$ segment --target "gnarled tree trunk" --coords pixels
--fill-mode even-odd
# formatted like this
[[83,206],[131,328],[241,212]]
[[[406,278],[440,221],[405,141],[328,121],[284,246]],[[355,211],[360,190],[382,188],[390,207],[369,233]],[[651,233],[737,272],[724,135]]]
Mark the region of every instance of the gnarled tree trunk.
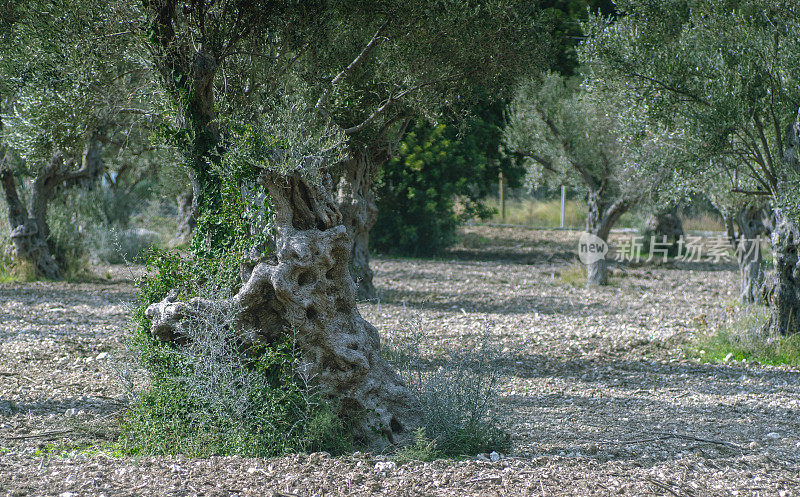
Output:
[[373,283],[373,272],[370,267],[369,246],[369,234],[377,219],[378,213],[373,186],[375,176],[380,161],[375,160],[367,150],[357,150],[352,152],[352,157],[339,165],[341,176],[338,183],[338,189],[337,200],[344,224],[353,243],[350,271],[357,288],[357,298],[362,299],[374,299],[377,293]]
[[[770,217],[771,233],[770,238],[774,269],[769,272],[763,287],[764,300],[769,309],[769,318],[763,328],[770,340],[800,332],[800,253],[800,224],[796,218],[791,218],[780,209],[774,209],[774,216]],[[794,123],[788,127],[783,143],[784,147],[782,158],[784,171],[800,171],[800,110]],[[777,189],[786,188],[786,175],[784,172],[777,184]]]
[[[722,211],[729,240],[735,251],[740,272],[740,301],[744,304],[764,304],[762,287],[765,279],[765,274],[760,243],[762,238],[767,232],[767,228],[764,222],[767,213],[764,208],[756,205],[749,205],[739,209],[733,216]],[[738,232],[734,226],[738,227]]]
[[238,293],[227,302],[211,302],[197,298],[187,302],[176,302],[171,297],[148,308],[147,315],[152,321],[152,333],[161,340],[174,340],[182,335],[181,322],[188,313],[201,312],[208,306],[230,305],[240,309],[239,324],[254,340],[271,341],[282,335],[292,334],[304,356],[309,377],[325,392],[338,400],[341,416],[353,421],[356,439],[371,449],[381,449],[388,444],[405,441],[412,430],[421,424],[421,416],[415,399],[380,353],[380,342],[377,330],[361,317],[356,306],[354,283],[348,268],[352,241],[333,195],[332,181],[326,173],[321,180],[312,180],[297,172],[286,178],[268,172],[260,180],[268,190],[275,209],[277,230],[276,260],[255,265]]
[[19,195],[16,179],[11,171],[5,168],[0,169],[0,180],[2,184],[8,209],[8,220],[11,233],[12,251],[14,257],[31,263],[34,267],[37,275],[44,278],[57,280],[62,278],[62,271],[51,255],[48,242],[49,228],[47,221],[48,206],[59,187],[76,185],[84,187],[97,179],[102,173],[103,166],[98,139],[94,135],[90,140],[86,150],[83,155],[81,167],[75,171],[73,161],[64,162],[62,152],[56,152],[51,159],[39,169],[33,182],[29,209]]
[[797,223],[778,212],[776,218],[771,235],[771,247],[774,266],[774,270],[769,273],[763,287],[764,291],[763,295],[765,303],[769,308],[769,318],[764,328],[769,338],[773,339],[800,332],[800,259],[797,254],[800,249],[800,228]]
[[685,235],[681,220],[677,212],[676,206],[666,210],[662,210],[652,213],[646,220],[643,234],[644,238],[644,243],[649,247],[654,241],[659,243],[661,247],[669,250],[673,255],[678,246],[678,241],[684,237]]
[[62,272],[51,255],[47,240],[49,231],[45,220],[35,216],[30,216],[28,210],[18,195],[16,180],[10,170],[3,170],[0,174],[8,210],[8,221],[11,232],[12,255],[18,259],[33,264],[37,275],[49,279],[57,280],[62,278]]
[[[622,214],[630,207],[631,203],[624,199],[618,199],[609,205],[603,197],[603,187],[589,191],[587,202],[587,212],[586,231],[607,243],[610,232],[613,226]],[[607,285],[607,261],[602,258],[587,265],[587,286]]]

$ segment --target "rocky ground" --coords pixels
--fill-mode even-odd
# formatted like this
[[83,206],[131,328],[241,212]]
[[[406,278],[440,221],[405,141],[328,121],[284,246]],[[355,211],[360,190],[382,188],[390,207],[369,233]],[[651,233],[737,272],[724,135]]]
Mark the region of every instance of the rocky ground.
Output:
[[723,319],[735,303],[735,266],[722,263],[635,264],[613,269],[611,286],[590,290],[570,283],[577,234],[504,228],[472,227],[462,229],[462,243],[440,260],[380,259],[373,261],[380,298],[362,304],[362,312],[393,344],[424,343],[422,353],[434,356],[446,350],[470,350],[486,339],[502,352],[493,365],[501,374],[502,395],[496,407],[514,438],[514,451],[496,462],[477,459],[395,465],[372,453],[333,458],[323,454],[297,455],[274,459],[156,457],[135,459],[115,457],[106,447],[114,440],[133,378],[124,364],[123,334],[134,291],[120,268],[97,268],[98,280],[78,283],[7,284],[0,286],[0,495],[225,495],[392,495],[545,495],[777,495],[800,495],[800,372],[793,369],[740,364],[708,365],[693,360],[683,351],[694,333]]

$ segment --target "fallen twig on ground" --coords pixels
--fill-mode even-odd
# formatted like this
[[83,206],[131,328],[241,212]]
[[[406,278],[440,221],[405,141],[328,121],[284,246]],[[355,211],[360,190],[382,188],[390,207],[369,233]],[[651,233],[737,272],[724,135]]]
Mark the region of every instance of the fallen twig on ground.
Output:
[[19,440],[37,438],[45,438],[47,437],[61,435],[73,432],[73,429],[64,429],[60,430],[53,430],[35,434],[23,435],[5,437],[9,440]]
[[603,440],[599,443],[604,443],[620,445],[624,445],[662,441],[666,439],[673,438],[688,440],[699,442],[721,445],[732,447],[741,450],[742,446],[734,443],[720,440],[716,440],[697,437],[690,435],[666,432],[652,432],[652,437],[648,438],[628,440]]

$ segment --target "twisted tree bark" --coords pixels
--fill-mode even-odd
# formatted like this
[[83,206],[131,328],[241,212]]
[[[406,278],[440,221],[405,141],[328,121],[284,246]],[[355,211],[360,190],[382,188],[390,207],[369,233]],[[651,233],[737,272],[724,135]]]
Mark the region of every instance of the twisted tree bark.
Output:
[[[771,340],[800,332],[800,253],[800,226],[796,218],[790,218],[782,209],[775,209],[770,240],[773,259],[774,270],[769,273],[763,287],[764,300],[769,309],[769,318],[763,330]],[[784,147],[782,159],[785,171],[800,171],[800,110],[794,124],[789,126],[783,142]],[[785,188],[785,174],[776,186],[778,190]]]
[[50,160],[41,166],[38,170],[31,189],[30,205],[29,209],[19,196],[17,182],[12,172],[6,168],[0,168],[0,179],[8,208],[7,218],[11,232],[12,252],[14,257],[29,262],[33,265],[38,276],[55,280],[61,279],[64,275],[51,254],[48,242],[49,228],[47,221],[47,209],[58,188],[64,186],[85,186],[92,183],[102,174],[103,166],[98,137],[93,135],[83,155],[80,169],[75,169],[75,164],[72,160],[65,162],[62,153],[57,151]]
[[214,306],[234,306],[240,310],[238,324],[252,340],[270,342],[288,333],[293,335],[305,361],[308,375],[325,393],[338,400],[340,415],[353,422],[355,438],[370,449],[379,450],[392,443],[402,443],[422,421],[415,399],[391,367],[380,355],[380,341],[377,330],[360,316],[355,301],[355,285],[348,269],[352,242],[333,194],[333,184],[328,174],[315,181],[296,173],[286,177],[267,172],[259,179],[269,192],[275,209],[277,232],[275,261],[256,263],[239,292],[227,301],[212,301],[196,298],[188,302],[178,302],[171,296],[147,309],[147,315],[152,321],[151,331],[159,340],[179,340],[182,335],[182,323],[187,315]]
[[763,298],[769,309],[769,318],[764,327],[764,331],[771,340],[777,338],[800,332],[800,259],[797,254],[800,249],[800,228],[797,223],[778,212],[771,236],[771,245],[774,267],[774,271],[770,271],[763,287]]
[[337,198],[338,206],[343,218],[343,222],[353,243],[350,271],[356,286],[356,292],[359,299],[374,299],[377,293],[373,283],[373,272],[370,267],[369,246],[369,234],[377,219],[378,213],[373,186],[375,175],[381,161],[375,160],[367,150],[352,151],[353,157],[340,164],[341,176],[339,181]]

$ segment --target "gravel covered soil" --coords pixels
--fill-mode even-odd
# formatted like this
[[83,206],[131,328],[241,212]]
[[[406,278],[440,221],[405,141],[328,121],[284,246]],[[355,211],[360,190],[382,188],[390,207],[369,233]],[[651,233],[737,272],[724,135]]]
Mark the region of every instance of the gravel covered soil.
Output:
[[361,311],[391,343],[424,342],[422,353],[433,357],[447,350],[468,350],[487,339],[503,352],[493,365],[501,372],[503,393],[497,407],[514,438],[514,451],[493,463],[482,458],[397,465],[376,454],[358,454],[334,459],[324,454],[298,455],[272,459],[156,457],[139,459],[111,457],[102,444],[114,441],[127,398],[120,358],[124,356],[123,333],[134,292],[118,268],[98,268],[99,280],[80,283],[35,283],[0,285],[0,495],[301,495],[478,495],[780,495],[800,495],[800,372],[792,369],[739,364],[711,365],[697,363],[686,356],[684,346],[696,329],[723,320],[736,299],[736,267],[729,264],[688,263],[642,264],[613,268],[611,286],[594,290],[568,284],[561,275],[573,264],[577,233],[469,226],[461,230],[461,243],[440,260],[378,258],[373,263],[381,298],[361,304]]

